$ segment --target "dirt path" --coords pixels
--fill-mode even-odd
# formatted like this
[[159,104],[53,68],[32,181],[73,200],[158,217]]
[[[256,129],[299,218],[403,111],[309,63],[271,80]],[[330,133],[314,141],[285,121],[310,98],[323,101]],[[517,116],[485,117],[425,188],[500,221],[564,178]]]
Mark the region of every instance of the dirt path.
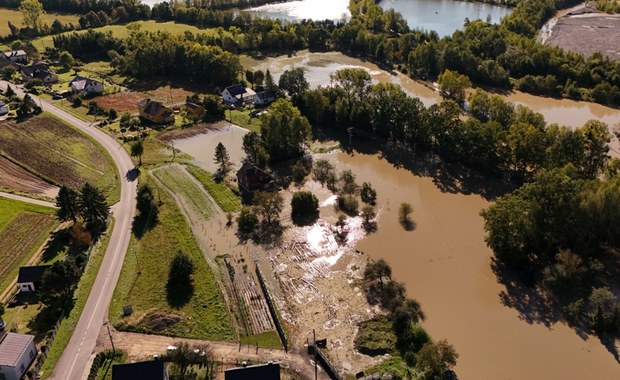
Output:
[[[269,361],[279,361],[283,367],[291,369],[306,379],[314,379],[314,364],[304,352],[298,351],[287,353],[281,350],[251,347],[234,343],[220,342],[191,339],[185,339],[163,336],[142,334],[117,331],[109,326],[115,348],[125,350],[128,354],[128,362],[150,359],[153,355],[165,353],[167,347],[181,341],[191,344],[208,344],[213,351],[215,357],[218,362],[231,364],[239,360],[251,360],[265,363]],[[106,325],[101,330],[97,342],[96,351],[112,348]],[[320,366],[318,379],[329,379]]]

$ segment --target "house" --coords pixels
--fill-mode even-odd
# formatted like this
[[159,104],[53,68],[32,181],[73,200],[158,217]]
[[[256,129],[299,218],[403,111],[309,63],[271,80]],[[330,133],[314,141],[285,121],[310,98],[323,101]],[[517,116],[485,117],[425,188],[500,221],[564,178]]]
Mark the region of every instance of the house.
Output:
[[188,115],[190,115],[194,116],[198,118],[202,118],[205,115],[206,111],[204,107],[198,104],[189,101],[185,103],[185,110]]
[[80,76],[77,76],[69,82],[69,86],[73,94],[79,94],[83,95],[94,94],[99,94],[103,92],[104,86],[102,82],[92,79]]
[[49,67],[45,62],[39,61],[29,66],[23,66],[21,69],[21,73],[23,78],[26,82],[31,81],[37,79],[41,80],[45,85],[49,85],[58,82],[58,76],[50,72]]
[[251,89],[246,87],[242,84],[237,84],[228,87],[222,92],[222,96],[224,101],[229,104],[243,106],[252,104],[254,101],[254,96],[257,94]]
[[254,105],[257,106],[264,106],[268,105],[274,101],[275,101],[275,92],[271,91],[261,91],[263,92],[256,93],[254,96]]
[[28,59],[28,57],[27,53],[23,50],[18,50],[14,51],[9,51],[3,52],[1,56],[0,55],[1,60],[5,61],[9,61],[12,63],[27,63]]
[[5,102],[0,101],[0,117],[7,115],[9,111],[8,108],[8,107]]
[[159,124],[170,123],[174,122],[175,119],[173,110],[163,105],[161,102],[149,99],[144,99],[138,103],[139,114],[141,118]]
[[253,379],[268,380],[280,380],[280,364],[269,362],[268,364],[245,366],[233,368],[225,370],[225,380],[249,380]]
[[0,332],[0,379],[7,380],[20,380],[37,355],[37,351],[35,347],[33,335],[22,334],[10,332]]
[[18,277],[17,284],[19,288],[20,292],[25,292],[36,291],[39,286],[40,286],[44,272],[51,266],[45,265],[43,266],[30,266],[20,267]]
[[244,163],[236,174],[239,188],[250,193],[257,190],[266,190],[272,187],[274,184],[275,179],[271,174],[267,173],[253,164],[246,161]]
[[168,380],[169,376],[167,372],[166,362],[158,360],[154,360],[152,361],[148,361],[125,364],[116,364],[112,366],[112,380]]

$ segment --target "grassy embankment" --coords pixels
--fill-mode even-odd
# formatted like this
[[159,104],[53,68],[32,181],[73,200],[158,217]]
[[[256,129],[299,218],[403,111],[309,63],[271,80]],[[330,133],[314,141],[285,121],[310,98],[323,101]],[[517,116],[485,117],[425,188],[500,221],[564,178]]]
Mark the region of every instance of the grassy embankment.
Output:
[[114,220],[112,219],[105,234],[102,235],[91,251],[88,262],[74,294],[74,306],[60,324],[53,343],[44,364],[41,369],[44,379],[50,376],[64,350],[68,344],[71,337],[87,301],[105,255],[106,249],[109,243],[114,224]]
[[[231,321],[224,299],[215,278],[202,253],[183,215],[170,195],[153,180],[143,176],[140,181],[153,187],[157,198],[161,200],[158,221],[149,228],[137,232],[139,236],[133,235],[110,308],[110,320],[118,329],[185,337],[232,341],[234,337]],[[178,251],[182,251],[191,257],[195,266],[193,278],[193,290],[186,302],[176,307],[170,306],[179,302],[175,294],[168,294],[166,286],[170,261]],[[122,306],[132,304],[133,312],[131,317],[122,317]]]
[[64,185],[74,188],[80,188],[87,180],[104,192],[110,204],[117,202],[120,197],[120,185],[116,168],[110,156],[99,143],[80,131],[49,114],[45,113],[22,122],[8,121],[0,131],[0,151],[29,171],[51,183],[60,186]]
[[193,164],[187,164],[186,167],[188,172],[196,178],[200,182],[213,198],[223,212],[236,212],[241,210],[241,202],[239,197],[229,188],[227,184],[220,182],[216,182],[212,174]]
[[54,217],[54,209],[8,199],[0,197],[0,294],[17,275],[20,266],[25,265],[32,256],[41,246],[54,228],[58,224]]
[[[12,9],[0,8],[0,20],[4,20],[0,24],[0,36],[6,36],[10,34],[10,30],[8,26],[8,21],[20,28],[24,26],[22,13],[16,9]],[[68,24],[79,25],[79,19],[80,15],[74,14],[57,13],[49,12],[51,13],[46,12],[42,18],[43,23],[49,26],[57,19],[64,24]]]

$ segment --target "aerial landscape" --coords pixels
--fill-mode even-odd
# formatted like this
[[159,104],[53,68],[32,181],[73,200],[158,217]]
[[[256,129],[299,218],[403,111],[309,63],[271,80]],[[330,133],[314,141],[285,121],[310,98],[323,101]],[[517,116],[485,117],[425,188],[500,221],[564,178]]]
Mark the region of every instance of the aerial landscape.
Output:
[[192,0],[0,0],[0,380],[381,379],[461,380],[476,379],[620,379],[620,0]]

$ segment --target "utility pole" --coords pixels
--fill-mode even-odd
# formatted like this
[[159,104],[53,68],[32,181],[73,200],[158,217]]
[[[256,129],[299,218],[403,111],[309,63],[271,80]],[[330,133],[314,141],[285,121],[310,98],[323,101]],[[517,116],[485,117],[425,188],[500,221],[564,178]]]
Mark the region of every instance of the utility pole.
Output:
[[113,340],[109,327],[109,325],[106,325],[106,327],[108,332],[112,347],[113,353],[114,355],[115,353],[115,347],[113,341]]
[[313,329],[313,338],[314,354],[314,358],[315,376],[315,380],[319,379],[318,378],[317,356],[316,335],[315,330],[315,329]]

